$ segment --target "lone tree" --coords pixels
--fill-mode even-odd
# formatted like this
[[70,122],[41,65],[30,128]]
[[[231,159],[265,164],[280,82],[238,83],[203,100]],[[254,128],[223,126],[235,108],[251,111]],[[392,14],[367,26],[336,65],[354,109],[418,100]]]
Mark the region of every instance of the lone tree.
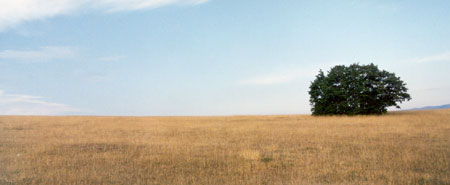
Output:
[[392,73],[388,72],[384,70],[380,71],[377,66],[372,63],[368,65],[351,64],[350,66],[338,65],[332,68],[326,76],[321,69],[315,80],[311,82],[309,94],[310,94],[310,102],[312,106],[312,115],[322,115],[343,114],[347,115],[370,114],[381,114],[387,112],[387,107],[394,106],[401,108],[397,103],[412,99],[407,92],[406,84]]

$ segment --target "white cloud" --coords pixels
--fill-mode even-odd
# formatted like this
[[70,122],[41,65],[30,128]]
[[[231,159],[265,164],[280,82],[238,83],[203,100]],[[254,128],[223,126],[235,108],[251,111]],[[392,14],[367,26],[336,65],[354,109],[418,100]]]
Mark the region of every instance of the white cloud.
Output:
[[415,60],[420,63],[433,62],[450,61],[450,52],[444,52],[446,53],[437,54],[437,55],[428,56],[421,58]]
[[265,74],[258,75],[254,77],[249,78],[238,81],[239,84],[246,85],[272,85],[293,82],[291,81],[297,80],[301,80],[308,81],[313,80],[320,70],[326,72],[334,66],[339,65],[346,65],[351,64],[347,62],[333,61],[334,62],[320,63],[316,64],[312,66],[306,66],[302,67],[296,66],[287,68],[287,67],[276,69]]
[[296,75],[292,74],[268,74],[270,75],[265,75],[247,79],[240,81],[240,84],[259,85],[270,85],[284,83],[291,81],[295,79],[296,79]]
[[106,8],[107,13],[108,12],[127,11],[143,9],[149,9],[156,8],[173,4],[193,4],[193,5],[207,2],[209,0],[101,0],[99,1],[95,1],[94,5],[97,7],[101,7]]
[[150,9],[175,4],[189,4],[193,5],[207,2],[209,0],[0,0],[0,31],[1,31],[27,21],[40,20],[60,15],[69,14],[81,10],[81,9],[86,10],[87,9],[98,10],[106,12],[129,11],[143,9]]
[[305,68],[293,68],[281,70],[276,71],[278,72],[273,72],[246,79],[239,81],[239,84],[250,85],[272,85],[286,83],[299,79],[309,79],[315,77],[316,73],[318,72],[319,68],[303,67]]
[[69,0],[2,0],[0,3],[0,31],[4,29],[15,25],[25,21],[44,19],[50,17],[60,14],[64,14],[72,11],[82,4],[83,1]]
[[44,98],[36,96],[16,94],[7,94],[3,92],[5,91],[0,90],[0,115],[59,115],[71,112],[80,112],[80,110],[71,107],[71,106],[63,104],[50,102],[45,101]]
[[103,62],[113,62],[118,61],[124,57],[122,56],[107,56],[105,57],[101,57],[97,59],[98,61]]
[[6,50],[0,51],[0,59],[14,60],[21,61],[33,62],[48,61],[55,59],[65,59],[70,58],[75,56],[75,52],[73,48],[69,47],[42,47],[37,50]]

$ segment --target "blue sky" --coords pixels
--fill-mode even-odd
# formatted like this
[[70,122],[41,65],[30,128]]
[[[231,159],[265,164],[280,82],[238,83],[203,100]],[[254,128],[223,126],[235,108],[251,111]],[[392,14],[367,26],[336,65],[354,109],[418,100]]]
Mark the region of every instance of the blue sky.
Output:
[[344,0],[311,1],[291,0],[281,1],[255,0],[245,1],[223,0],[27,0],[19,1],[0,1],[0,114],[37,115],[225,115],[248,114],[310,114],[308,87],[320,69],[327,70],[337,64],[376,63],[380,68],[395,73],[405,81],[413,100],[402,104],[402,108],[409,108],[450,103],[450,2],[446,0],[417,1],[409,0],[370,1]]

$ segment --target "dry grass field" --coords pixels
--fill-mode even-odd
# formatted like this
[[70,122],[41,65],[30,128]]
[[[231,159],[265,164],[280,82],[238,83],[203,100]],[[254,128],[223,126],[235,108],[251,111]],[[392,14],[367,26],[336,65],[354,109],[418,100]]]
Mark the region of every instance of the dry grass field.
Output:
[[450,184],[450,109],[444,110],[406,112],[394,112],[383,116],[325,117],[314,117],[306,115],[264,116],[196,117],[25,117],[6,116],[0,117],[0,184],[193,184],[213,185],[218,184],[236,185],[289,184]]

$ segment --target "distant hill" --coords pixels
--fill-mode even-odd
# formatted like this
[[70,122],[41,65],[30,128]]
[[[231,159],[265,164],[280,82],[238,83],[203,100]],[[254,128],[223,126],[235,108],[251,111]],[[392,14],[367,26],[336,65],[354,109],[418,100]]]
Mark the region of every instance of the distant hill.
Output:
[[415,108],[409,109],[407,110],[424,110],[439,109],[445,109],[450,108],[450,104],[444,104],[446,105],[434,106],[428,106],[419,108]]

